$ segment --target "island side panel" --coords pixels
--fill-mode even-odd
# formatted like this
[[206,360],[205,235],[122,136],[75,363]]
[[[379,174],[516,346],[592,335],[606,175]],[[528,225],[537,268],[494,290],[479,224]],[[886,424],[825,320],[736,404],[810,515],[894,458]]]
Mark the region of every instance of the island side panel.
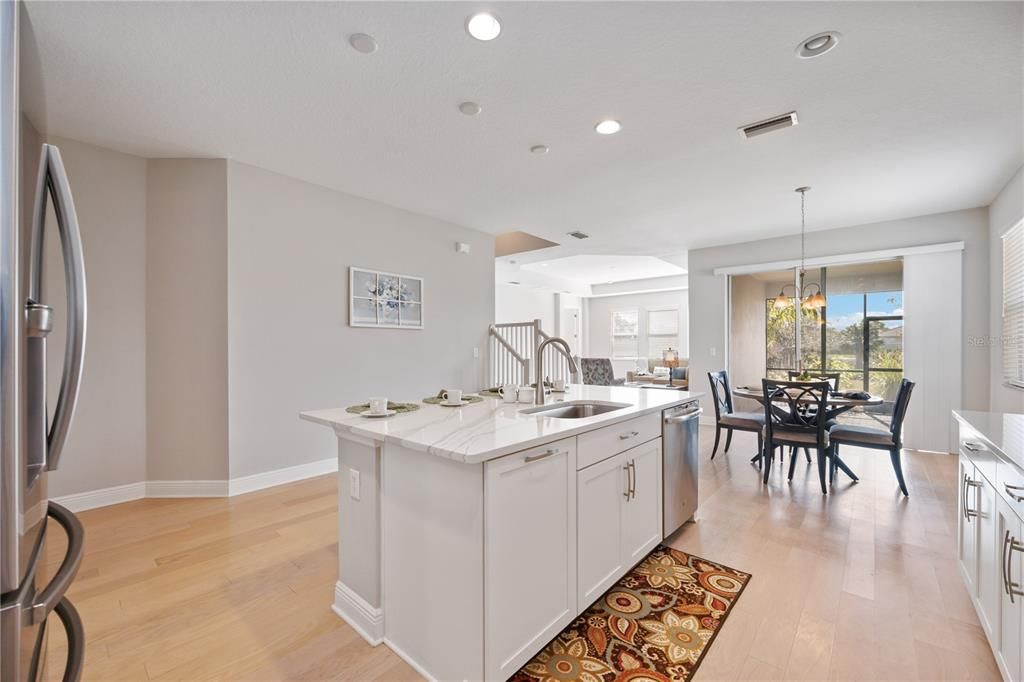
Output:
[[[381,515],[380,496],[381,444],[348,436],[338,436],[339,465],[337,475],[338,494],[339,560],[339,578],[335,591],[335,609],[372,644],[380,644],[384,634],[381,581]],[[351,476],[352,471],[358,472],[358,500],[353,494]]]
[[383,453],[383,554],[383,598],[387,644],[426,676],[440,680],[480,680],[484,674],[483,533],[484,511],[483,488],[483,464],[465,464],[388,443]]

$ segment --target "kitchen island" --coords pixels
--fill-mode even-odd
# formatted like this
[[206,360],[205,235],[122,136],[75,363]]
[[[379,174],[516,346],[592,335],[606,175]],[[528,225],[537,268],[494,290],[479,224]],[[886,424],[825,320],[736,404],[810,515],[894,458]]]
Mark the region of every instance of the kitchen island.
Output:
[[959,427],[958,556],[961,574],[1003,677],[1012,682],[1019,682],[1024,674],[1024,525],[1024,415],[957,410],[953,414]]
[[[339,574],[333,609],[373,644],[385,643],[426,677],[436,679],[507,679],[663,539],[662,450],[662,411],[695,401],[698,393],[624,387],[572,386],[557,406],[588,403],[610,411],[580,418],[555,418],[527,404],[507,404],[491,399],[457,408],[423,404],[418,411],[382,419],[366,418],[337,409],[303,412],[301,418],[332,428],[337,438],[339,463]],[[696,419],[698,411],[674,419]]]

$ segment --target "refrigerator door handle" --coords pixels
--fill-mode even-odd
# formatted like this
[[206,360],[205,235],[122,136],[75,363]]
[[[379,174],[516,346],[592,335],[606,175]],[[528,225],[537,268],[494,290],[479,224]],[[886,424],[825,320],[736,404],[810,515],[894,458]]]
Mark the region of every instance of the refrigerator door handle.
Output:
[[81,680],[84,661],[85,645],[85,634],[81,619],[76,609],[68,599],[64,598],[55,606],[54,611],[60,619],[65,629],[68,648],[65,667],[62,678],[63,682],[77,682]]
[[67,509],[51,500],[49,501],[48,516],[58,522],[64,529],[68,538],[67,552],[64,559],[50,583],[38,594],[30,609],[30,623],[37,624],[43,622],[47,617],[59,604],[77,573],[82,558],[84,546],[84,529],[77,517]]
[[[44,143],[41,154],[31,248],[32,268],[29,284],[29,299],[27,303],[27,314],[39,314],[42,293],[43,237],[48,194],[52,199],[59,232],[64,263],[68,311],[63,373],[52,422],[46,434],[45,459],[46,468],[51,471],[57,468],[75,410],[83,367],[87,317],[85,272],[81,237],[74,203],[63,162],[58,147]],[[39,393],[29,398],[29,409],[45,415],[45,388],[36,388]],[[50,329],[42,329],[36,335],[29,317],[29,341],[36,341],[41,349],[45,349],[45,335]],[[45,369],[40,367],[37,371],[40,377],[30,377],[30,383],[45,384]],[[35,426],[40,429],[38,417]]]

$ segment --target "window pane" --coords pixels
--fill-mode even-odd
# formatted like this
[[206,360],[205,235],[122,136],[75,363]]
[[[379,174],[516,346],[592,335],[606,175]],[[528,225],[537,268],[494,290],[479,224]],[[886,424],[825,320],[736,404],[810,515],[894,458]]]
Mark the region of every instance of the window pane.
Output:
[[900,371],[871,371],[869,374],[869,385],[868,392],[874,395],[881,395],[887,403],[878,410],[886,414],[891,414],[892,410],[892,405],[904,374]]
[[903,320],[870,320],[868,324],[869,362],[869,368],[888,369],[903,369]]
[[[863,294],[840,294],[827,296],[828,306],[826,310],[826,362],[829,370],[858,370],[863,368],[863,314],[864,298]],[[854,388],[860,388],[863,383],[854,381],[850,378]],[[848,382],[844,380],[841,385],[848,386]]]
[[648,335],[653,336],[676,335],[678,332],[678,327],[679,313],[678,309],[666,309],[662,310],[652,310],[648,311]]
[[867,293],[867,308],[869,317],[888,316],[902,316],[903,312],[903,291],[892,291],[888,292]]
[[795,309],[791,304],[780,309],[774,307],[774,299],[767,299],[766,304],[766,368],[779,368],[784,369],[796,367],[795,354]]
[[639,315],[637,310],[630,310],[628,311],[616,311],[612,313],[612,333],[615,335],[625,335],[638,336],[638,317]]
[[618,358],[633,358],[638,357],[638,341],[637,337],[621,336],[614,336],[612,340],[612,347],[613,357]]
[[674,335],[649,335],[648,340],[648,352],[647,357],[659,360],[663,357],[663,352],[669,348],[678,349],[678,337]]

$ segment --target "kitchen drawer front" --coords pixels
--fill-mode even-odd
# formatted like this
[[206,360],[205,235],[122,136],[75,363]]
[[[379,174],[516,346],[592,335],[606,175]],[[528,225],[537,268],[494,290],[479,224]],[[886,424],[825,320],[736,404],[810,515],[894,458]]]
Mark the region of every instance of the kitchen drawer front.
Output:
[[960,440],[960,453],[972,462],[980,475],[994,485],[998,478],[999,458],[981,441],[965,437]]
[[1012,510],[1024,521],[1024,475],[1016,468],[1004,462],[999,462],[997,478],[994,485],[998,493],[1007,503]]
[[588,432],[578,436],[578,445],[577,468],[581,469],[661,436],[661,412],[656,412]]

